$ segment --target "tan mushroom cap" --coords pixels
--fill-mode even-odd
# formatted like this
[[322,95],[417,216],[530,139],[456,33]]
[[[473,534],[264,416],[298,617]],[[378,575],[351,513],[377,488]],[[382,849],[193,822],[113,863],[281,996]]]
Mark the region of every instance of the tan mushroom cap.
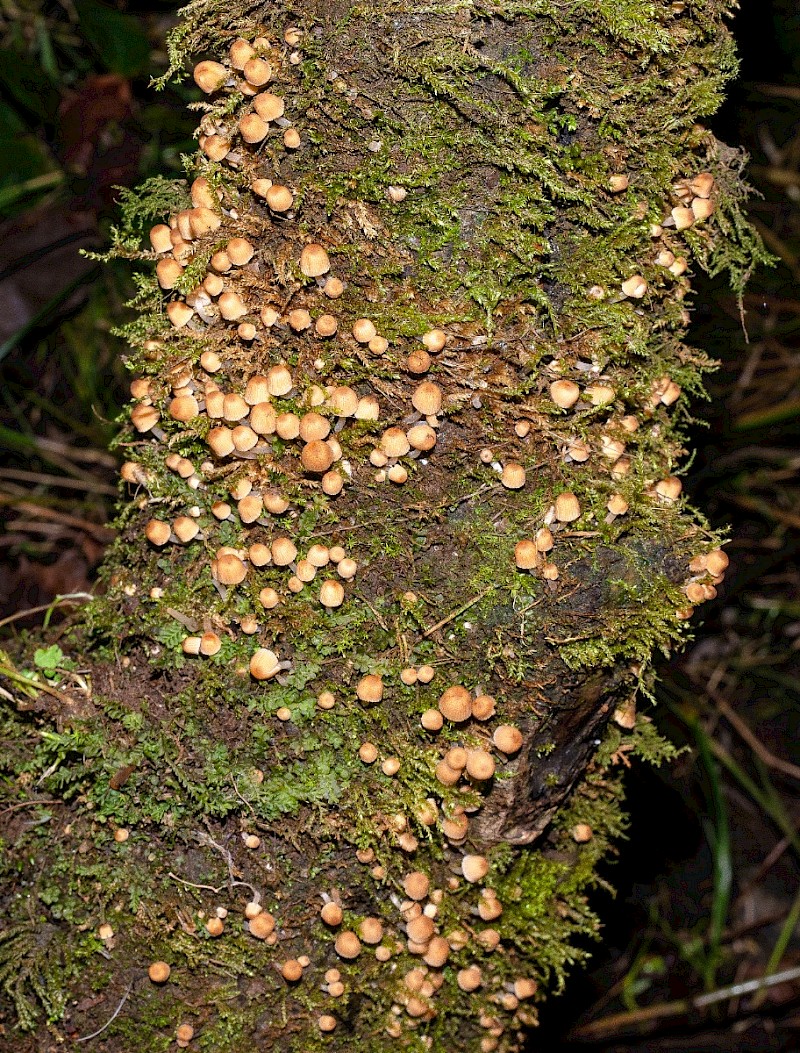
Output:
[[381,701],[383,697],[383,682],[381,676],[373,674],[368,674],[361,679],[356,688],[357,697],[362,701],[373,703]]
[[361,952],[361,943],[356,933],[348,930],[344,930],[338,934],[334,946],[337,954],[341,957],[347,959],[355,959]]
[[472,966],[460,970],[457,974],[457,984],[462,991],[469,992],[477,990],[482,984],[482,976],[481,969],[477,966]]
[[150,519],[145,526],[145,534],[148,540],[153,544],[160,547],[167,543],[171,534],[171,529],[168,523],[155,519]]
[[472,707],[472,716],[476,719],[483,721],[490,719],[495,714],[496,706],[496,700],[493,696],[485,695],[481,695],[473,700]]
[[330,392],[328,399],[328,403],[337,415],[343,417],[353,417],[357,411],[360,399],[357,392],[352,388],[346,385],[342,385],[333,388]]
[[278,184],[274,184],[266,190],[265,198],[269,206],[273,211],[280,212],[288,211],[292,206],[294,199],[292,192],[285,186]]
[[526,479],[526,472],[522,465],[517,462],[508,462],[503,468],[500,478],[501,484],[508,489],[520,489],[525,485]]
[[442,968],[448,960],[450,953],[450,947],[448,941],[442,936],[438,935],[434,935],[429,942],[426,952],[423,956],[423,960],[427,965],[437,969]]
[[307,277],[319,277],[329,272],[331,264],[329,256],[323,246],[316,243],[312,243],[305,246],[301,253],[299,264],[301,273]]
[[156,408],[142,404],[137,404],[131,411],[131,421],[138,432],[143,433],[152,429],[160,421],[160,414]]
[[315,439],[308,442],[304,447],[301,453],[301,462],[306,470],[313,473],[324,473],[330,468],[334,460],[333,452],[329,444],[323,440]]
[[549,389],[550,397],[556,405],[563,409],[568,409],[575,405],[580,396],[580,389],[578,385],[571,381],[561,379],[550,384]]
[[257,57],[252,57],[245,64],[242,71],[249,84],[259,87],[267,83],[270,79],[272,75],[272,69],[270,63]]
[[390,427],[383,432],[380,443],[381,449],[389,458],[402,457],[410,451],[410,444],[406,434],[400,427]]
[[217,556],[214,562],[217,580],[224,585],[236,585],[244,581],[247,574],[247,568],[243,561],[233,553],[225,552]]
[[378,334],[375,325],[370,319],[364,318],[359,318],[354,323],[352,329],[352,334],[356,341],[363,344],[367,344]]
[[444,691],[439,700],[438,707],[443,716],[450,721],[458,723],[469,719],[472,713],[472,696],[463,686],[453,685]]
[[343,911],[339,905],[331,901],[325,904],[321,911],[321,917],[324,923],[333,927],[340,925],[343,919]]
[[519,729],[511,725],[500,725],[495,730],[493,734],[493,742],[497,749],[506,754],[512,754],[518,751],[521,747],[523,743],[523,737]]
[[197,86],[206,94],[211,94],[223,86],[229,77],[229,73],[226,67],[220,63],[213,61],[206,60],[198,63],[193,70],[193,78]]
[[429,731],[437,732],[443,727],[443,717],[438,709],[427,709],[421,716],[420,720],[422,727]]
[[283,98],[270,92],[262,92],[254,96],[253,101],[253,106],[256,112],[264,121],[269,122],[275,121],[282,117],[285,111],[285,104]]
[[412,396],[412,404],[416,410],[426,416],[430,416],[438,414],[442,406],[442,392],[438,385],[430,381],[423,381],[415,390]]
[[555,518],[560,522],[568,523],[577,520],[581,514],[581,508],[578,500],[574,493],[570,492],[562,492],[556,498],[554,503],[555,513]]
[[383,937],[383,926],[379,918],[375,917],[366,917],[360,923],[358,927],[358,934],[363,943],[374,945],[380,943]]
[[164,983],[169,979],[171,972],[171,968],[169,964],[163,961],[154,961],[148,968],[148,973],[150,980],[154,983]]
[[495,772],[495,762],[493,757],[488,753],[481,749],[472,749],[467,752],[466,768],[467,774],[473,779],[477,781],[486,781],[492,778]]
[[258,913],[249,919],[248,927],[251,935],[258,939],[265,939],[273,933],[276,925],[275,919],[269,912],[262,910]]
[[529,570],[535,568],[539,561],[539,553],[535,543],[528,539],[524,539],[516,543],[514,553],[515,563],[518,568],[522,570]]
[[480,881],[485,877],[489,869],[489,863],[485,856],[474,854],[468,854],[463,857],[461,867],[462,873],[466,880],[472,883]]
[[340,582],[333,580],[328,580],[323,583],[320,590],[320,601],[324,607],[335,608],[341,605],[345,596],[345,591]]
[[439,353],[444,347],[447,340],[447,335],[445,331],[441,329],[433,329],[424,333],[422,337],[422,342],[428,350],[433,353]]
[[730,561],[726,553],[720,549],[716,549],[706,554],[705,559],[706,567],[711,574],[715,576],[721,575],[728,568]]
[[430,889],[430,880],[427,875],[419,871],[412,871],[405,876],[403,880],[403,886],[406,896],[410,899],[417,901],[424,899],[427,896]]
[[266,680],[271,678],[278,672],[279,664],[278,659],[274,652],[265,648],[259,648],[253,655],[250,660],[249,667],[251,674],[256,680]]
[[303,967],[299,961],[295,959],[288,959],[281,965],[281,973],[284,979],[290,982],[295,982],[300,980],[303,975]]
[[237,266],[245,266],[252,258],[255,251],[254,246],[246,239],[242,237],[234,237],[227,242],[226,251],[231,262]]
[[238,123],[239,132],[244,140],[249,144],[253,144],[258,143],[264,140],[268,134],[269,128],[268,122],[264,121],[257,113],[250,113],[241,117]]
[[432,362],[431,358],[427,351],[422,349],[418,349],[411,352],[406,359],[406,368],[408,372],[419,375],[425,373],[430,369]]
[[283,567],[293,563],[297,556],[297,549],[293,542],[288,538],[284,537],[279,537],[272,542],[271,549],[272,559],[275,565]]

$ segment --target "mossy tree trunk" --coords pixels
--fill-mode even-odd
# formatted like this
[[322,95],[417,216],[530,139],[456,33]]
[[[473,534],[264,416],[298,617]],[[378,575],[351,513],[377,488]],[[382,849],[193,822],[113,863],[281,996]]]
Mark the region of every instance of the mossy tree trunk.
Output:
[[176,67],[191,55],[203,95],[200,146],[184,184],[157,180],[125,199],[116,251],[146,261],[129,342],[135,407],[120,440],[130,496],[97,600],[29,677],[31,640],[2,660],[7,806],[0,973],[9,1002],[3,1049],[46,1050],[109,1025],[85,1049],[161,1051],[179,1039],[200,1050],[516,1050],[536,1016],[536,1001],[562,984],[578,938],[599,928],[586,897],[624,824],[617,760],[634,752],[656,761],[670,751],[634,707],[654,652],[679,642],[693,605],[713,595],[726,563],[715,539],[679,495],[683,426],[709,360],[685,344],[692,267],[729,271],[738,286],[760,250],[741,217],[740,160],[697,122],[715,109],[736,61],[723,21],[731,3],[628,0],[395,3],[310,0],[300,7],[202,0],[191,5],[173,42]]

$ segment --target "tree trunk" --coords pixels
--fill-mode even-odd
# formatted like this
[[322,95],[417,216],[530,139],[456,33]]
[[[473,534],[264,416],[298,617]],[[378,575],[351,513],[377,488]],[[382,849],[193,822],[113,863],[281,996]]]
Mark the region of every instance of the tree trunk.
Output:
[[[4,1049],[53,1050],[105,1028],[85,1049],[157,1051],[179,1042],[207,1051],[517,1050],[539,999],[561,985],[582,936],[599,928],[586,897],[625,823],[616,760],[636,752],[656,761],[670,752],[634,705],[654,652],[680,642],[693,606],[712,595],[727,562],[716,540],[680,497],[681,430],[709,359],[684,344],[691,265],[730,272],[737,287],[761,250],[741,217],[740,159],[696,122],[714,110],[736,61],[722,20],[732,4],[595,0],[412,5],[309,0],[300,11],[271,4],[193,2],[172,42],[175,64],[191,53],[203,97],[200,148],[187,183],[154,182],[125,199],[116,250],[148,261],[130,327],[133,411],[120,439],[131,496],[96,599],[58,645],[44,632],[33,677],[30,640],[3,657],[7,789],[0,970],[8,1002]],[[138,250],[142,222],[152,223],[152,252]]]

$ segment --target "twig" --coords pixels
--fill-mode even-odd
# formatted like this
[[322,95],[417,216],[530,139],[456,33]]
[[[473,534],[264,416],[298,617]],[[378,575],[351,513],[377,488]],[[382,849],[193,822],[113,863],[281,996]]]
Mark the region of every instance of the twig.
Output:
[[42,485],[51,485],[56,488],[75,489],[95,493],[100,493],[110,496],[117,496],[117,488],[109,484],[90,479],[77,479],[19,469],[3,468],[0,472],[0,478],[34,483]]
[[77,1038],[75,1042],[85,1042],[91,1040],[99,1035],[110,1026],[119,1014],[132,991],[133,981],[131,981],[128,986],[119,1004],[111,1017],[101,1028],[89,1035]]
[[83,592],[67,594],[58,596],[50,603],[19,611],[1,620],[0,621],[0,628],[16,620],[35,614],[51,610],[65,602],[90,601],[94,598],[91,594]]
[[725,699],[708,685],[704,690],[720,713],[731,725],[737,733],[767,767],[780,772],[793,779],[800,780],[800,767],[773,754],[761,741],[750,728],[748,724],[735,712]]
[[422,637],[423,639],[427,638],[435,632],[452,621],[497,587],[493,584],[484,589],[481,593],[477,594],[456,610],[423,632]]
[[0,817],[10,812],[29,807],[33,807],[43,805],[57,805],[65,803],[59,800],[46,799],[18,802],[5,808],[0,813]]
[[202,884],[197,884],[189,882],[179,877],[172,872],[168,872],[168,877],[185,886],[201,890],[209,890],[216,894],[220,893],[225,886],[216,887]]
[[702,1009],[721,1002],[751,994],[770,987],[800,979],[800,967],[794,967],[780,972],[766,975],[760,978],[735,983],[705,994],[620,1013],[613,1014],[588,1023],[572,1031],[569,1038],[596,1041],[610,1035],[617,1035],[629,1028],[651,1023],[661,1019],[690,1013],[694,1009]]

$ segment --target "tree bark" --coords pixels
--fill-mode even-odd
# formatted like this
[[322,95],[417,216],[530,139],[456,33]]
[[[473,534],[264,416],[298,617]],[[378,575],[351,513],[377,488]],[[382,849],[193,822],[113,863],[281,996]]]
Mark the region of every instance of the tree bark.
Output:
[[[203,97],[199,144],[186,185],[158,181],[126,199],[115,251],[147,261],[129,337],[133,407],[120,439],[130,493],[97,599],[30,676],[32,642],[15,643],[3,659],[8,803],[0,952],[6,1049],[51,1049],[105,1028],[85,1048],[165,1050],[175,1038],[203,1050],[519,1050],[538,1000],[561,985],[582,937],[599,927],[586,898],[625,824],[616,760],[635,752],[655,761],[670,753],[634,705],[654,653],[679,643],[694,605],[712,596],[727,563],[716,539],[679,495],[687,405],[710,361],[685,344],[692,267],[730,271],[737,289],[761,249],[741,216],[741,160],[697,122],[715,109],[734,62],[724,3],[575,2],[388,4],[225,4],[193,2],[172,44],[176,65],[191,53]],[[154,221],[150,251],[139,250],[140,225]]]

